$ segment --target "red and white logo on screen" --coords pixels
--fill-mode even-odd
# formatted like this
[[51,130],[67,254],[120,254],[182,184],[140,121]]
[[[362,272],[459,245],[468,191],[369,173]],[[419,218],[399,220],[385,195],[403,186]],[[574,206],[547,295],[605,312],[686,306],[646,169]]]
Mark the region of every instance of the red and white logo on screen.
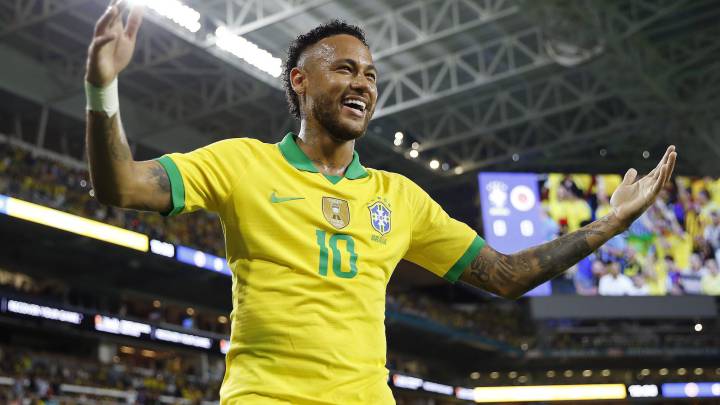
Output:
[[536,199],[534,194],[530,188],[524,185],[520,185],[513,188],[510,193],[510,202],[514,208],[520,211],[528,211],[533,208],[536,202]]

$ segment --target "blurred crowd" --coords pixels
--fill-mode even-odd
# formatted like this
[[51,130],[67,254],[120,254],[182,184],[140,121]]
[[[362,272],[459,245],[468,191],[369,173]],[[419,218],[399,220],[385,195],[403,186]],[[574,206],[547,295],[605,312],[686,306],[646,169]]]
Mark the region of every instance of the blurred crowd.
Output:
[[37,156],[25,149],[8,143],[0,143],[0,194],[25,200],[148,235],[149,237],[168,242],[192,247],[221,257],[225,256],[224,241],[219,221],[215,215],[205,212],[200,212],[169,218],[154,213],[131,210],[118,209],[100,204],[94,197],[88,171],[72,168],[62,163],[43,157]]
[[515,346],[519,348],[528,342],[533,334],[527,311],[523,311],[522,307],[513,302],[478,302],[469,306],[457,305],[450,305],[434,299],[427,294],[407,293],[387,293],[387,311],[394,311],[426,318],[442,325]]
[[[116,395],[89,395],[94,399],[106,403],[159,404],[161,396],[174,398],[169,403],[199,404],[204,400],[217,400],[223,372],[209,373],[206,378],[201,378],[192,365],[185,364],[180,357],[176,356],[169,360],[155,360],[145,359],[143,366],[135,365],[133,359],[127,356],[115,356],[107,365],[93,358],[30,350],[15,346],[0,346],[0,377],[13,380],[0,385],[0,404],[32,404],[95,403],[87,400],[88,394],[80,394],[77,389],[63,389],[65,385],[100,388],[117,390]],[[126,398],[117,397],[124,394]]]
[[[720,255],[720,179],[675,177],[661,192],[655,203],[623,233],[610,240],[596,252],[584,259],[567,274],[573,281],[575,292],[584,295],[674,295],[693,294],[720,295],[720,271],[717,266]],[[578,229],[586,224],[611,212],[610,197],[623,179],[618,175],[572,175],[552,174],[542,183],[543,217],[544,234],[548,240]]]

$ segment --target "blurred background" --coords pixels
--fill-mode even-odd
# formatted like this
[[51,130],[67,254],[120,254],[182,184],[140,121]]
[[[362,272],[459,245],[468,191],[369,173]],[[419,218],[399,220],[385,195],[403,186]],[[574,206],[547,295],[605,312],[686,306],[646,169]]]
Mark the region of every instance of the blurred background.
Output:
[[[121,112],[136,160],[155,158],[166,152],[187,151],[223,138],[241,136],[276,142],[298,126],[289,116],[278,73],[287,44],[298,34],[334,17],[364,26],[379,72],[379,100],[368,134],[356,145],[364,165],[405,174],[426,189],[452,216],[470,225],[496,249],[509,253],[573,231],[610,211],[608,200],[627,168],[650,171],[669,144],[676,144],[680,156],[674,176],[658,200],[632,227],[563,275],[516,301],[502,300],[461,283],[450,284],[409,263],[401,261],[387,289],[388,380],[399,404],[437,405],[479,402],[546,403],[563,399],[573,402],[716,403],[720,400],[720,327],[718,320],[720,232],[720,2],[713,0],[528,1],[492,0],[183,0],[150,1],[133,61],[120,78]],[[109,2],[97,0],[2,0],[0,10],[0,403],[165,404],[217,404],[228,342],[231,280],[219,220],[203,212],[169,219],[156,214],[119,210],[97,204],[88,176],[84,143],[84,64],[93,26]]]

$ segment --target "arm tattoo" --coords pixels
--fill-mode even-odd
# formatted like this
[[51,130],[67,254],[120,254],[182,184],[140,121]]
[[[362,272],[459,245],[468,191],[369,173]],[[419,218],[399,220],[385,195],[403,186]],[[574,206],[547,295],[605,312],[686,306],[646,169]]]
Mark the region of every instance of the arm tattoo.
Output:
[[463,276],[463,280],[476,286],[504,297],[516,298],[538,285],[559,275],[586,256],[591,253],[616,234],[623,228],[612,214],[578,230],[547,243],[510,255],[499,253],[488,247],[482,250],[473,261]]
[[150,170],[150,180],[160,191],[165,192],[170,192],[171,190],[169,179],[165,170],[165,169],[158,164],[155,164]]
[[106,134],[108,141],[108,150],[113,160],[124,161],[132,160],[131,152],[121,128],[120,128],[118,116],[112,117],[107,117],[103,115],[98,117],[93,121],[97,126],[94,130],[95,133]]

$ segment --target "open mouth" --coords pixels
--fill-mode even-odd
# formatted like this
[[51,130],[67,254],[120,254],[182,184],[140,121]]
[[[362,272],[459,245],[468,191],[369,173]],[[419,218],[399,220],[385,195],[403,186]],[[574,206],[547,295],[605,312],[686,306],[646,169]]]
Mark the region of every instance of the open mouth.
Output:
[[365,115],[366,107],[366,103],[361,100],[352,98],[346,98],[343,102],[343,109],[347,109],[347,111],[358,117],[362,117]]

